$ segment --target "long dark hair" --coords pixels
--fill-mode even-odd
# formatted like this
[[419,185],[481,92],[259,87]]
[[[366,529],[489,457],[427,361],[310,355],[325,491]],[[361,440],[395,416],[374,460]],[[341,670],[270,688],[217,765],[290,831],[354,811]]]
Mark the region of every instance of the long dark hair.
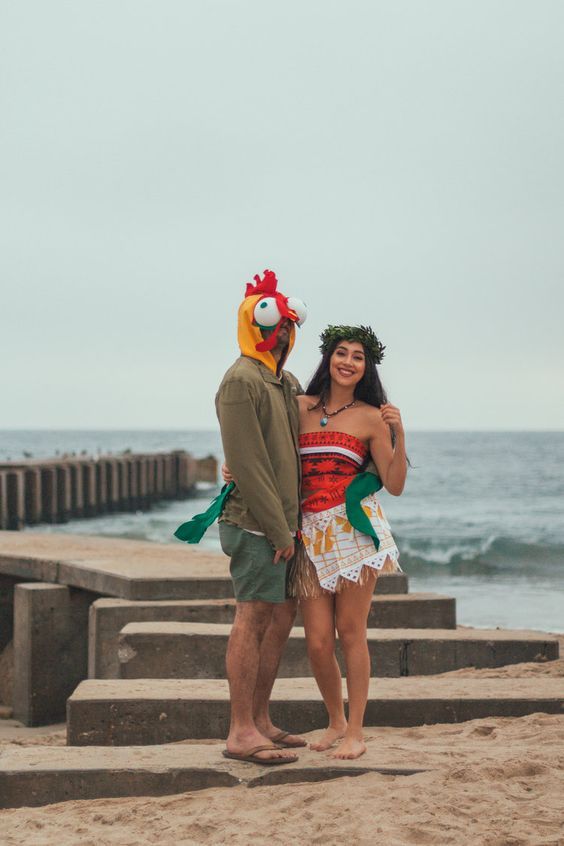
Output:
[[[363,401],[368,404],[379,408],[388,401],[386,393],[380,379],[375,362],[367,349],[363,345],[365,360],[365,370],[363,376],[356,385],[354,391],[354,398]],[[320,400],[318,404],[324,403],[328,400],[331,380],[330,373],[330,360],[336,348],[345,338],[337,338],[323,355],[320,363],[312,377],[305,391],[306,395],[319,396]]]

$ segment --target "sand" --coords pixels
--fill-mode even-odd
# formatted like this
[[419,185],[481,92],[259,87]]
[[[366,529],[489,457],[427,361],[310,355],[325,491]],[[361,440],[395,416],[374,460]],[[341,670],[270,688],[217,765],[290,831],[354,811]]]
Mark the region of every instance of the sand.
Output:
[[[428,772],[406,777],[371,774],[328,782],[252,788],[219,788],[159,798],[112,799],[67,802],[42,808],[23,808],[0,811],[0,843],[4,846],[43,846],[47,844],[89,846],[155,844],[162,846],[186,846],[194,844],[306,843],[317,844],[384,844],[388,846],[437,844],[464,846],[546,846],[564,843],[564,716],[535,714],[520,718],[501,718],[477,720],[455,725],[438,725],[413,728],[367,728],[366,733],[371,748],[378,747],[378,761],[384,766],[429,767]],[[44,743],[65,745],[64,727],[29,730],[4,721],[0,725],[0,745],[35,745]],[[518,677],[536,675],[564,678],[564,659],[543,664],[522,664],[494,670],[462,670],[441,676],[456,681],[461,675]]]

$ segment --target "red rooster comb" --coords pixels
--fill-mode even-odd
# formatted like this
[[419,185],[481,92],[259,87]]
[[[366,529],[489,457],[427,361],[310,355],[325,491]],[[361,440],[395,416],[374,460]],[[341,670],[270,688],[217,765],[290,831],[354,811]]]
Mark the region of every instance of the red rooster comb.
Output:
[[275,294],[277,287],[277,278],[275,273],[265,268],[262,280],[258,274],[253,277],[256,283],[253,287],[252,283],[247,283],[246,288],[245,297],[258,294]]

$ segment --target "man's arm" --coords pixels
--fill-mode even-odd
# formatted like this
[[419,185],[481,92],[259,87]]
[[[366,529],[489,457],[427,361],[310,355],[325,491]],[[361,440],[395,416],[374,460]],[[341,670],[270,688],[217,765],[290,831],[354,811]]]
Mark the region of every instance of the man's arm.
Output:
[[226,462],[240,492],[265,535],[276,550],[283,550],[293,544],[294,540],[287,523],[275,480],[275,476],[260,425],[254,399],[246,382],[232,382],[224,384],[217,397],[217,410]]

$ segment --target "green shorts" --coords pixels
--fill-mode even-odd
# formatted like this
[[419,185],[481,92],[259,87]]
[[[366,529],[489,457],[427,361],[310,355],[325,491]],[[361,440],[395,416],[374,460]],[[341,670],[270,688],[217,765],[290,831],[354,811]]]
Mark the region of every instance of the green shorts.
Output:
[[272,603],[281,603],[287,600],[286,582],[287,562],[282,558],[277,564],[273,563],[274,549],[266,537],[253,534],[222,520],[219,524],[219,532],[222,549],[230,558],[230,571],[236,600],[240,602],[251,601],[260,601]]

